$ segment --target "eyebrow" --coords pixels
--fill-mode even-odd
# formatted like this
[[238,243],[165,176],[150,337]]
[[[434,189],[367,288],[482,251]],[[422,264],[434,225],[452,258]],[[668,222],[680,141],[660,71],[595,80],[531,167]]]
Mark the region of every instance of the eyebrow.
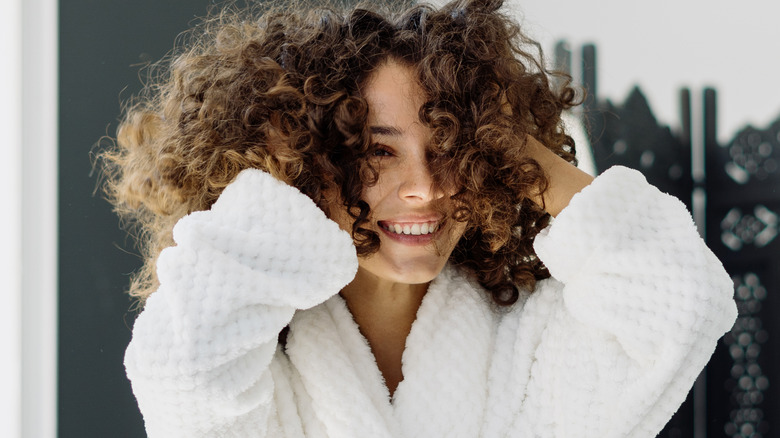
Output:
[[390,126],[369,126],[370,133],[375,135],[392,136],[401,136],[402,134],[401,130],[396,127]]

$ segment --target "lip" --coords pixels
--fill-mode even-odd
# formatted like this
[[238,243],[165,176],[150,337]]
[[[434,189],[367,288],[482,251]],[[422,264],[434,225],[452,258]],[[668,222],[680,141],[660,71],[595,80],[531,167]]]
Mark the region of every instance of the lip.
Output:
[[[432,212],[418,212],[416,213],[410,213],[402,214],[381,220],[376,221],[376,226],[386,237],[395,242],[410,246],[423,246],[430,245],[440,234],[442,230],[443,215]],[[422,235],[404,234],[396,233],[386,230],[384,225],[391,224],[410,225],[415,224],[430,223],[437,222],[437,229],[432,233]]]
[[377,222],[384,223],[412,223],[435,222],[441,222],[443,218],[442,215],[438,214],[428,213],[430,214],[409,214],[401,215],[386,219],[380,220]]
[[[395,242],[410,246],[426,246],[431,244],[440,234],[442,230],[442,223],[443,219],[441,215],[431,214],[408,214],[406,215],[396,216],[391,219],[377,221],[376,225],[384,234],[389,239]],[[408,225],[426,223],[433,223],[437,223],[437,228],[434,232],[420,235],[396,233],[386,229],[385,226],[391,224]]]
[[406,245],[413,246],[425,246],[431,244],[442,231],[442,227],[439,227],[435,232],[423,235],[401,234],[394,233],[387,230],[383,226],[378,226],[379,230],[386,236],[393,241]]

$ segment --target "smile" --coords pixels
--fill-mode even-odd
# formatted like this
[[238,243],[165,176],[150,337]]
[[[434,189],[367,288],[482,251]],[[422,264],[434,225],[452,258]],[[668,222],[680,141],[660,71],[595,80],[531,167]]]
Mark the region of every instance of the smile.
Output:
[[381,222],[379,224],[383,229],[391,233],[402,235],[426,235],[434,233],[439,228],[439,221],[431,221],[433,222],[409,223],[407,222],[403,223]]

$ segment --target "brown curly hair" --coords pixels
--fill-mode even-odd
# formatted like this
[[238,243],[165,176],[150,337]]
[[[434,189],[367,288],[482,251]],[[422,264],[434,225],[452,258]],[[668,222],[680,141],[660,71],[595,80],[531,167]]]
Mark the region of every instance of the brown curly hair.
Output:
[[135,224],[145,262],[131,285],[130,294],[143,300],[158,286],[154,266],[161,249],[173,244],[172,229],[177,220],[192,211],[208,209],[241,169],[259,168],[298,188],[329,215],[328,193],[338,193],[354,221],[352,234],[360,257],[378,250],[379,235],[365,227],[371,208],[361,197],[364,188],[376,182],[377,174],[369,159],[376,147],[366,126],[367,106],[360,87],[378,66],[392,58],[414,67],[427,98],[418,116],[434,133],[427,157],[435,185],[456,184],[454,220],[467,222],[467,229],[451,256],[451,262],[470,271],[501,306],[516,302],[520,289],[533,290],[537,280],[550,275],[532,250],[533,237],[547,224],[549,216],[531,200],[543,192],[548,182],[538,164],[523,153],[528,134],[571,163],[574,159],[574,141],[564,131],[560,113],[575,104],[576,94],[566,76],[546,70],[539,45],[524,35],[518,24],[501,12],[502,0],[461,0],[438,9],[426,5],[380,10],[374,5],[345,10],[332,7],[227,8],[207,19],[185,36],[182,46],[155,66],[142,94],[126,107],[114,145],[100,153],[105,192],[125,223]]

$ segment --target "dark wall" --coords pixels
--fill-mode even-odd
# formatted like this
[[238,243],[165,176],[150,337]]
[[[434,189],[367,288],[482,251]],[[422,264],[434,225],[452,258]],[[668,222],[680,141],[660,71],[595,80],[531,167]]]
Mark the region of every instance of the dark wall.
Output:
[[124,292],[128,283],[128,274],[140,266],[140,258],[133,254],[132,241],[121,231],[108,203],[95,193],[97,177],[91,173],[90,151],[102,135],[115,135],[121,102],[140,90],[139,64],[161,58],[172,46],[177,34],[188,28],[194,17],[203,15],[209,7],[209,0],[69,0],[60,3],[60,36],[59,191],[60,201],[59,274],[59,413],[58,436],[64,438],[144,437],[142,421],[125,375],[122,362],[124,350],[129,341],[134,314],[130,309],[133,303]]
[[[125,292],[131,275],[142,263],[131,238],[122,230],[109,205],[97,190],[99,175],[94,175],[91,155],[97,151],[101,137],[115,135],[122,104],[141,90],[144,65],[158,60],[172,49],[177,35],[188,29],[221,0],[68,0],[59,3],[59,224],[59,284],[58,437],[63,438],[145,437],[141,417],[124,372],[123,359],[136,313],[132,310],[134,303]],[[355,0],[340,0],[341,5],[355,5]]]

